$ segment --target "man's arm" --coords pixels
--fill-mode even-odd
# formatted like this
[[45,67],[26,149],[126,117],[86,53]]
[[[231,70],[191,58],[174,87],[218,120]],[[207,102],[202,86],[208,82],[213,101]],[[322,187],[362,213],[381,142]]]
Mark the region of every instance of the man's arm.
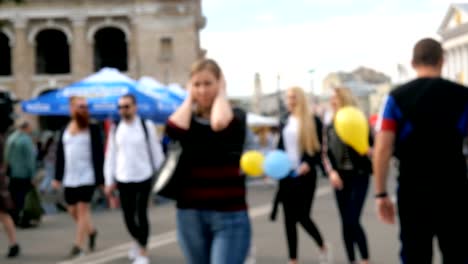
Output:
[[388,171],[390,160],[392,156],[393,151],[393,147],[395,139],[395,133],[390,131],[385,131],[383,130],[378,133],[376,138],[374,151],[373,162],[373,166],[375,178],[376,202],[377,208],[377,212],[379,217],[384,223],[393,224],[395,223],[395,208],[393,203],[390,199],[386,191],[386,186]]
[[388,131],[382,131],[377,134],[374,147],[373,164],[373,169],[375,177],[375,189],[377,194],[386,193],[386,184],[389,165],[391,157],[392,157],[394,141],[395,141],[395,133]]
[[376,127],[377,135],[374,143],[373,158],[373,170],[375,178],[375,183],[377,212],[379,217],[383,222],[391,224],[395,223],[395,208],[386,191],[387,176],[389,167],[390,160],[392,156],[398,128],[403,119],[403,114],[393,96],[389,95],[386,99],[381,111],[379,117]]
[[114,180],[115,175],[116,163],[117,149],[115,145],[116,141],[115,136],[117,128],[118,127],[114,124],[113,124],[110,129],[107,138],[107,147],[105,151],[103,170],[105,185],[108,186],[115,184],[115,178]]

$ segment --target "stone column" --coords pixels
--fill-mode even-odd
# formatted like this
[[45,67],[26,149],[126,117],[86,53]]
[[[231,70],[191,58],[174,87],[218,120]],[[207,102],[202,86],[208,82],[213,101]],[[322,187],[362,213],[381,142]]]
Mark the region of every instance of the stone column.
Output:
[[463,83],[465,86],[468,82],[468,48],[467,44],[463,44],[462,49],[462,69],[463,79]]
[[452,78],[454,81],[458,81],[457,80],[459,69],[459,53],[458,46],[457,46],[453,48],[453,60],[454,66],[453,64],[454,70],[452,74],[453,75]]
[[457,46],[455,50],[456,52],[456,81],[459,82],[460,80],[460,74],[462,70],[462,50],[460,46]]
[[455,49],[453,46],[449,51],[449,69],[450,69],[448,77],[450,80],[454,80],[454,79],[456,72],[456,62]]
[[442,75],[444,78],[448,78],[449,70],[449,65],[448,60],[449,56],[447,55],[449,55],[448,50],[445,49],[444,52],[444,66],[442,68]]
[[92,72],[91,65],[91,55],[89,51],[89,44],[86,38],[85,24],[86,24],[86,16],[77,16],[72,18],[73,32],[73,38],[72,43],[69,43],[71,52],[71,66],[73,78],[75,81],[79,80],[88,75]]
[[13,49],[12,55],[13,59],[13,72],[15,80],[15,93],[19,99],[26,99],[30,98],[32,94],[31,79],[34,72],[34,68],[32,56],[35,56],[35,52],[32,49],[33,45],[29,45],[27,38],[27,33],[26,29],[27,21],[25,18],[18,18],[14,21],[15,35],[15,45]]
[[130,22],[130,36],[126,36],[128,56],[128,74],[134,78],[137,79],[141,77],[140,60],[140,55],[138,51],[138,22],[136,18],[132,17],[129,22]]

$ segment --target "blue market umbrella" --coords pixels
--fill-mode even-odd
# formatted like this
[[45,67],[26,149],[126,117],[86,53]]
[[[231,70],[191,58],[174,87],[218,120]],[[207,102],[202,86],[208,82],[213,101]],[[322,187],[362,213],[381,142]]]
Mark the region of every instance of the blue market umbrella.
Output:
[[174,90],[174,86],[166,86],[162,84],[150,77],[142,77],[138,82],[137,86],[138,90],[151,97],[155,99],[159,103],[159,107],[167,111],[173,112],[182,104],[185,99],[187,92],[181,88],[178,88],[181,90]]
[[158,100],[154,98],[137,88],[137,82],[122,74],[117,69],[105,68],[100,71],[88,77],[83,80],[58,90],[51,91],[36,98],[22,102],[22,108],[24,112],[38,115],[51,116],[65,116],[69,115],[69,98],[72,96],[82,96],[87,98],[90,114],[94,117],[102,119],[109,117],[117,118],[118,114],[118,99],[123,95],[128,94],[132,94],[136,97],[138,106],[138,112],[142,117],[149,118],[157,122],[164,122],[173,110],[166,107],[165,97]]

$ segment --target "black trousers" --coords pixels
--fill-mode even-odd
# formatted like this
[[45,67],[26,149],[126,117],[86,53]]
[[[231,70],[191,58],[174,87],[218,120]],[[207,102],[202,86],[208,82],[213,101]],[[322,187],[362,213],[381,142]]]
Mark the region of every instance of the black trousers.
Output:
[[21,211],[23,210],[25,202],[25,198],[27,194],[31,189],[32,188],[31,179],[26,179],[10,178],[9,187],[10,194],[12,198],[14,203],[14,207],[11,213],[13,220],[17,225],[20,224],[21,218],[20,220]]
[[450,188],[445,188],[441,185],[436,195],[421,194],[416,188],[406,188],[403,190],[400,185],[398,196],[398,209],[400,221],[401,257],[402,264],[431,264],[433,256],[433,239],[437,238],[442,258],[444,264],[468,264],[468,196],[467,192],[468,188],[459,188],[454,185]]
[[146,248],[148,242],[149,232],[150,230],[148,218],[148,207],[149,197],[152,187],[152,178],[145,181],[136,183],[118,183],[118,187],[121,205],[126,226],[130,234],[138,243],[141,247]]
[[349,262],[355,262],[355,246],[357,246],[360,252],[362,259],[368,259],[369,255],[366,235],[360,222],[360,218],[367,194],[369,183],[369,175],[361,175],[348,171],[340,171],[339,173],[343,183],[343,189],[335,191],[336,198],[341,218],[343,237]]
[[310,215],[316,187],[316,175],[311,174],[293,178],[289,177],[280,181],[281,202],[283,205],[285,228],[287,239],[289,255],[290,259],[297,259],[297,242],[298,240],[296,223],[300,223],[306,231],[316,242],[319,247],[323,247],[323,239],[316,225],[312,220]]

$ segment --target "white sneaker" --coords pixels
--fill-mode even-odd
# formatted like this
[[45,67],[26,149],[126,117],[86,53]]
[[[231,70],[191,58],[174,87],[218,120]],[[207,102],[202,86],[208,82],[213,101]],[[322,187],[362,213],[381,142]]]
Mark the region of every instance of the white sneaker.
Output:
[[150,261],[148,257],[146,256],[137,256],[135,260],[134,260],[132,264],[150,264]]
[[130,260],[134,260],[138,257],[139,253],[139,247],[137,243],[133,243],[133,244],[129,250],[128,253],[128,259]]
[[319,254],[319,263],[322,264],[332,264],[333,262],[333,260],[332,247],[330,243],[326,243],[325,246],[326,249],[325,252],[320,251]]
[[252,245],[249,250],[249,252],[247,258],[244,263],[245,264],[256,264],[256,249],[254,245]]

